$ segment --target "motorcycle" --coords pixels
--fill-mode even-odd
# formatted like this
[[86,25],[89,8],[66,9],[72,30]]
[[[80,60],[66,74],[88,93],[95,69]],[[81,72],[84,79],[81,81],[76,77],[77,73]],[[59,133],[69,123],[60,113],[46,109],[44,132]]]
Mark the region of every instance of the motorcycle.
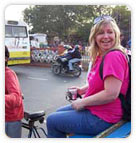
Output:
[[73,71],[71,72],[70,70],[69,72],[68,61],[66,58],[64,58],[59,57],[52,63],[51,68],[52,72],[56,75],[64,75],[64,74],[76,77],[79,77],[81,74],[81,70],[82,72],[81,67],[81,62],[77,62],[73,63]]

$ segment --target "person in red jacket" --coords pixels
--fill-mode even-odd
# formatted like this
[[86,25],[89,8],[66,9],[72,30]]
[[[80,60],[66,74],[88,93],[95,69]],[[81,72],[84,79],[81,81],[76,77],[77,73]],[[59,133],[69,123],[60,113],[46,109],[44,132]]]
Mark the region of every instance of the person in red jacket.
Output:
[[21,121],[24,116],[24,109],[23,105],[22,94],[19,82],[17,76],[14,71],[10,69],[7,65],[9,56],[9,52],[7,47],[5,45],[5,131],[8,137],[15,138],[21,138]]

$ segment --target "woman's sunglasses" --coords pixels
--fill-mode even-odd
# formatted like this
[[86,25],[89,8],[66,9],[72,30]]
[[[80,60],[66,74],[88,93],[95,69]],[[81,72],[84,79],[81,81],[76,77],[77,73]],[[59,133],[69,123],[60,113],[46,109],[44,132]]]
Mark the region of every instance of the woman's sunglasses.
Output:
[[99,23],[104,20],[107,20],[114,21],[114,20],[111,16],[105,15],[101,16],[100,16],[96,18],[95,19],[93,25],[94,23],[94,25]]

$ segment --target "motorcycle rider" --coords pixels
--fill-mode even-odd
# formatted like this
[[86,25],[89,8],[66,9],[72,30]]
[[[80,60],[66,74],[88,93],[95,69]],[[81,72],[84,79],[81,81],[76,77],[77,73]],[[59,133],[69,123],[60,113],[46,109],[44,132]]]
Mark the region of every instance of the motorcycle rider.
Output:
[[70,57],[72,57],[68,62],[69,71],[72,72],[73,72],[73,68],[72,64],[76,62],[80,62],[81,60],[81,54],[79,49],[79,45],[75,45],[74,49],[68,53],[72,56]]
[[62,56],[59,56],[54,63],[53,63],[51,68],[54,74],[58,75],[59,74],[70,73],[69,68],[69,66],[68,65],[70,60],[72,60],[74,61],[71,61],[73,70],[71,73],[73,76],[78,77],[79,77],[81,73],[81,69],[79,65],[76,63],[81,60],[81,55],[79,51],[79,48],[76,46],[75,48],[70,50],[71,49],[67,50],[67,53]]
[[59,57],[58,60],[64,67],[67,66],[68,63],[69,71],[69,72],[73,72],[73,65],[71,64],[81,61],[81,54],[79,50],[79,45],[75,45],[74,49],[70,48],[69,48],[67,53],[64,55]]
[[67,53],[63,54],[65,55],[60,56],[62,63],[63,61],[67,61],[71,59],[72,59],[71,50],[72,52],[72,47],[70,46],[65,46],[66,49],[67,47]]

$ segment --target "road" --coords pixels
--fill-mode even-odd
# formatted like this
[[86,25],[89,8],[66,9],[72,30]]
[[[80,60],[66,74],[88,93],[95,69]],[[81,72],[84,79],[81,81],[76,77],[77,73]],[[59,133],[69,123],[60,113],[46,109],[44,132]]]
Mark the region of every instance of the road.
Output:
[[[48,114],[55,111],[56,109],[69,103],[65,98],[66,92],[68,87],[75,86],[81,86],[85,84],[86,80],[86,75],[87,73],[83,71],[80,77],[78,78],[69,77],[63,76],[57,76],[52,73],[50,69],[50,68],[39,67],[29,66],[15,66],[11,67],[16,73],[18,76],[23,94],[24,94],[24,105],[25,111],[35,112],[38,111],[42,110],[46,111],[46,116],[48,116]],[[23,132],[23,136],[25,136],[26,133]]]

